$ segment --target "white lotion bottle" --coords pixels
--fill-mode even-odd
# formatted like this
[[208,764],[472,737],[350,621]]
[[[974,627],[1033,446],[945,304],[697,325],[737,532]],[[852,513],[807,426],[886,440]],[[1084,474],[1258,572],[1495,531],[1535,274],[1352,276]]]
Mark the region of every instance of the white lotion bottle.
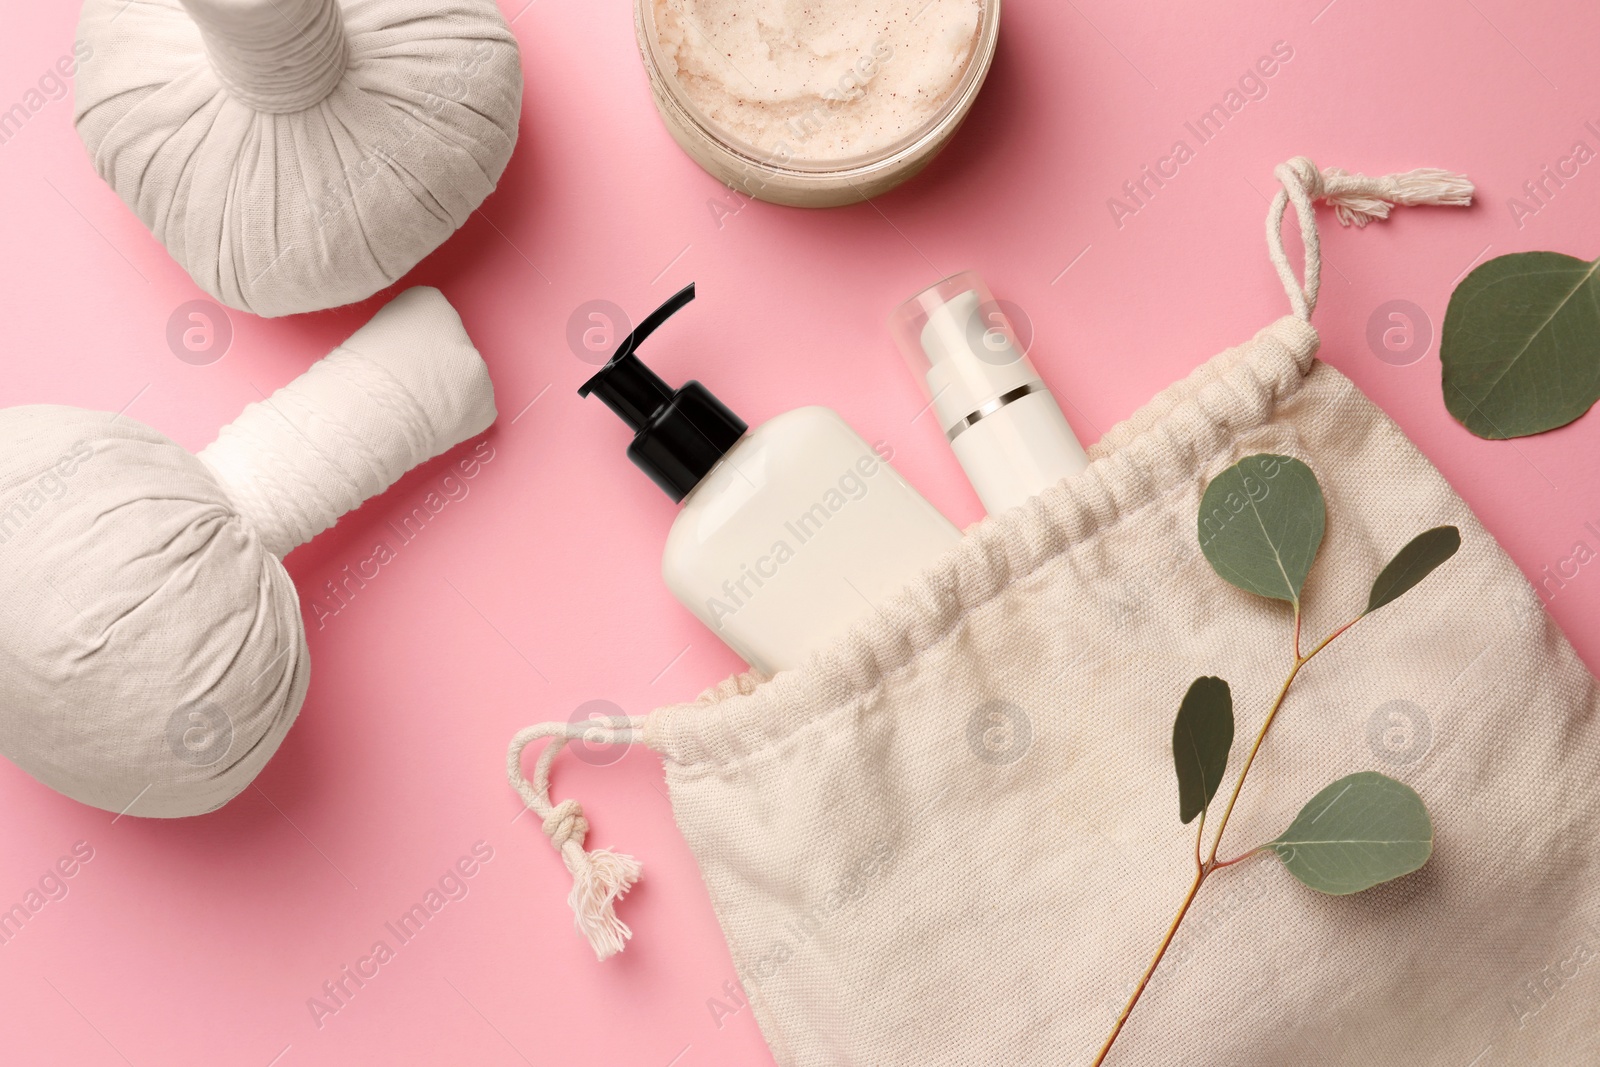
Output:
[[999,514],[1086,468],[1089,460],[1057,403],[1020,346],[1009,321],[983,281],[973,272],[963,272],[938,282],[901,305],[891,316],[890,328],[988,514]]
[[663,559],[663,579],[681,602],[755,669],[769,674],[796,667],[898,593],[959,541],[959,532],[834,411],[821,407],[803,407],[778,416],[752,430],[696,380],[671,389],[636,357],[638,343],[695,295],[692,283],[641,323],[579,394],[597,396],[635,430],[628,457],[683,507],[669,532]]

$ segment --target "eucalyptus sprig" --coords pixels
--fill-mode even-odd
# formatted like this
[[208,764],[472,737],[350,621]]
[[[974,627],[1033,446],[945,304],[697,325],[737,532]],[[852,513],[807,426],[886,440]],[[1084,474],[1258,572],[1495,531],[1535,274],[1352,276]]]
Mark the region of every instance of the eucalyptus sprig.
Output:
[[1221,578],[1248,592],[1289,603],[1293,609],[1292,662],[1228,796],[1208,851],[1204,848],[1206,819],[1225,777],[1234,734],[1233,697],[1226,681],[1210,676],[1195,679],[1182,700],[1173,728],[1173,755],[1178,784],[1180,820],[1186,825],[1197,818],[1193,880],[1158,948],[1097,1056],[1094,1067],[1102,1065],[1157,969],[1203,885],[1216,873],[1259,853],[1272,852],[1295,878],[1314,890],[1331,895],[1353,894],[1418,870],[1431,855],[1434,827],[1419,794],[1404,784],[1375,772],[1359,772],[1332,782],[1309,800],[1283,833],[1232,858],[1218,859],[1219,848],[1245,781],[1299,671],[1357,622],[1403,595],[1454,554],[1460,546],[1460,533],[1453,525],[1426,530],[1404,546],[1374,580],[1365,609],[1302,653],[1302,591],[1326,530],[1326,505],[1316,477],[1306,464],[1289,457],[1261,453],[1243,459],[1217,476],[1204,492],[1197,524],[1201,550]]

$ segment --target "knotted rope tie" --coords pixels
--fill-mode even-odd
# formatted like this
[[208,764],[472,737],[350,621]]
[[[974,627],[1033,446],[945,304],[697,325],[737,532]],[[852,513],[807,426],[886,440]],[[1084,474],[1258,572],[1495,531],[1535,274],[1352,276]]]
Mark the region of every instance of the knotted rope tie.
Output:
[[[507,777],[528,808],[542,818],[542,828],[575,881],[567,902],[573,911],[575,926],[602,960],[622,950],[633,931],[615,915],[615,904],[641,876],[641,866],[634,858],[604,849],[584,850],[589,824],[578,801],[570,798],[552,806],[549,793],[549,774],[556,755],[572,739],[628,744],[643,742],[644,718],[619,718],[610,723],[546,723],[524,729],[514,737],[508,752]],[[528,744],[545,736],[553,739],[538,756],[531,782],[521,774],[522,755]]]
[[[1423,168],[1399,174],[1371,177],[1334,167],[1320,169],[1303,155],[1279,165],[1273,173],[1283,187],[1272,202],[1267,219],[1267,238],[1270,257],[1282,281],[1294,313],[1307,322],[1315,308],[1320,282],[1320,244],[1313,205],[1318,198],[1330,204],[1342,225],[1361,227],[1374,220],[1387,218],[1393,206],[1435,205],[1462,206],[1470,205],[1475,187],[1466,176],[1435,168]],[[1298,281],[1284,253],[1281,229],[1285,210],[1289,202],[1294,204],[1305,249],[1304,282]]]
[[1341,225],[1363,227],[1370,221],[1387,218],[1393,206],[1439,205],[1448,206],[1470,206],[1475,186],[1465,176],[1437,168],[1423,168],[1399,174],[1373,177],[1332,167],[1319,171],[1314,163],[1305,157],[1298,157],[1278,167],[1275,175],[1282,181],[1286,170],[1290,171],[1311,200],[1322,199],[1332,206]]
[[587,836],[589,825],[583,814],[581,805],[575,800],[569,799],[557,804],[543,822],[543,831],[550,838],[552,845],[561,852],[569,842],[574,843],[581,850]]

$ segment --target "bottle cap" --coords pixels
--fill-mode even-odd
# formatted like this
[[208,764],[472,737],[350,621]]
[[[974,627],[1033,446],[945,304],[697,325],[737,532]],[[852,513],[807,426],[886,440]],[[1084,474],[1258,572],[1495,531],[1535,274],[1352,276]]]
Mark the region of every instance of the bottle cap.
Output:
[[579,388],[579,396],[595,395],[636,432],[627,450],[628,457],[675,501],[681,501],[748,429],[747,425],[700,383],[692,380],[673,390],[637,357],[636,349],[653,331],[696,296],[692,282],[651,313],[623,340],[609,362]]
[[931,402],[942,428],[953,441],[983,409],[1018,388],[1043,384],[1014,334],[1011,323],[980,277],[969,270],[944,279],[903,303],[891,316],[891,330],[914,375]]

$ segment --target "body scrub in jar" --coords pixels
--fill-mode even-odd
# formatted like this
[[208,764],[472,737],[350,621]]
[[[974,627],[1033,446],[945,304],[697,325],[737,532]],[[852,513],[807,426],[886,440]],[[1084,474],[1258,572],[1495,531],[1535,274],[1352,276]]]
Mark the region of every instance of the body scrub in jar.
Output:
[[997,37],[999,0],[637,0],[636,26],[655,101],[674,139],[708,172],[742,194],[777,203],[816,207],[856,202],[884,192],[915,174],[947,143],[970,108],[992,61]]

